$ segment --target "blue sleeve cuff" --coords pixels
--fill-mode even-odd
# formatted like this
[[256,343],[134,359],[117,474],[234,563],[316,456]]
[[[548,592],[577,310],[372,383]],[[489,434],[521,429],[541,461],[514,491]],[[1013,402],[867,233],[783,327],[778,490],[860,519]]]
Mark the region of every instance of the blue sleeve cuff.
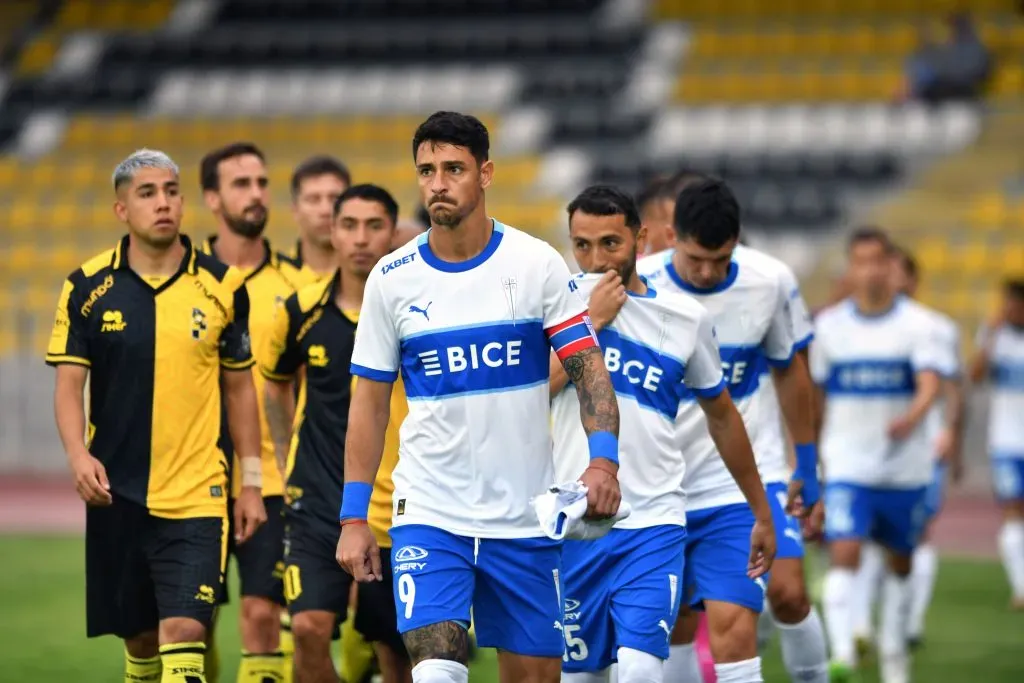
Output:
[[814,338],[814,334],[812,333],[794,344],[794,351],[796,352],[801,351],[807,348],[812,342]]
[[353,363],[350,364],[350,374],[375,381],[392,383],[396,381],[398,375],[398,371],[387,371],[371,368]]
[[773,358],[765,354],[765,359],[769,366],[778,369],[785,369],[790,365],[797,350],[795,344],[790,350],[787,356],[783,358]]
[[708,399],[715,398],[722,394],[726,387],[724,375],[715,386],[710,387],[693,389],[694,394],[701,398]]

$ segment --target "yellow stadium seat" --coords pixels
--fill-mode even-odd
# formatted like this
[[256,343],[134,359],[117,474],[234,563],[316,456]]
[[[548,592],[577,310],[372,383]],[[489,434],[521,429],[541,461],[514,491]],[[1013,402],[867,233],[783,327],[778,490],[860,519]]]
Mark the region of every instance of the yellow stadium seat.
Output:
[[26,290],[22,299],[22,304],[27,312],[33,315],[44,316],[52,320],[63,283],[63,278],[49,285],[43,284],[37,284]]
[[1010,215],[1010,209],[1003,194],[998,192],[982,195],[973,201],[968,210],[967,220],[971,227],[986,230],[999,228],[1008,222]]
[[1005,277],[1024,277],[1024,241],[1019,241],[1008,245],[999,253],[999,263],[1001,275]]
[[917,249],[917,255],[920,260],[922,269],[926,273],[942,273],[947,269],[949,261],[949,248],[947,243],[941,240],[935,239],[930,239],[921,242]]
[[964,274],[972,275],[983,274],[989,271],[993,265],[994,259],[994,253],[990,251],[987,244],[979,242],[975,242],[963,246],[956,250],[954,256],[961,266]]
[[8,250],[7,257],[8,268],[11,275],[16,278],[22,277],[32,272],[37,268],[40,258],[36,250],[32,245],[26,244],[19,244]]

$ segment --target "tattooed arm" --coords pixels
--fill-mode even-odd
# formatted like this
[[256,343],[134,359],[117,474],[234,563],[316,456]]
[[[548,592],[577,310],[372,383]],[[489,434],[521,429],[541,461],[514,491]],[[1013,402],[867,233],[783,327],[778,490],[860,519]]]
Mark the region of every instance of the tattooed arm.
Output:
[[287,467],[287,458],[290,446],[292,425],[294,420],[296,407],[292,381],[277,381],[268,379],[265,383],[264,402],[264,410],[274,447],[276,462],[279,470],[284,477]]
[[576,389],[580,405],[580,415],[582,424],[591,446],[591,463],[579,479],[588,489],[588,515],[594,517],[610,517],[618,511],[621,495],[617,478],[618,462],[609,458],[594,457],[592,437],[600,438],[612,435],[617,439],[619,428],[619,414],[616,396],[600,348],[593,346],[579,351],[566,358],[563,364],[564,371]]

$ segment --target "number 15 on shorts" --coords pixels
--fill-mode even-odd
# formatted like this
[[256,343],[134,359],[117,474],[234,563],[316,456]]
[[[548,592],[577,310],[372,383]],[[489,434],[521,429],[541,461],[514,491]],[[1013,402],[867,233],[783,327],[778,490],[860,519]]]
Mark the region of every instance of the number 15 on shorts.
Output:
[[559,624],[558,627],[562,630],[566,645],[563,657],[563,661],[583,661],[590,655],[586,644],[584,640],[576,635],[581,629],[580,624],[567,624],[563,625]]

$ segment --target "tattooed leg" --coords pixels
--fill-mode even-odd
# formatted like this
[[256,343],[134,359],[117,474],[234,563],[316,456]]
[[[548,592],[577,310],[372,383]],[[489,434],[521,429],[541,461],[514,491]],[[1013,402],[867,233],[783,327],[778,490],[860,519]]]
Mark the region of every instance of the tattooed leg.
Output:
[[423,660],[436,659],[453,661],[466,665],[469,658],[469,637],[465,628],[456,622],[449,621],[433,624],[404,633],[402,637],[411,661],[414,666]]

